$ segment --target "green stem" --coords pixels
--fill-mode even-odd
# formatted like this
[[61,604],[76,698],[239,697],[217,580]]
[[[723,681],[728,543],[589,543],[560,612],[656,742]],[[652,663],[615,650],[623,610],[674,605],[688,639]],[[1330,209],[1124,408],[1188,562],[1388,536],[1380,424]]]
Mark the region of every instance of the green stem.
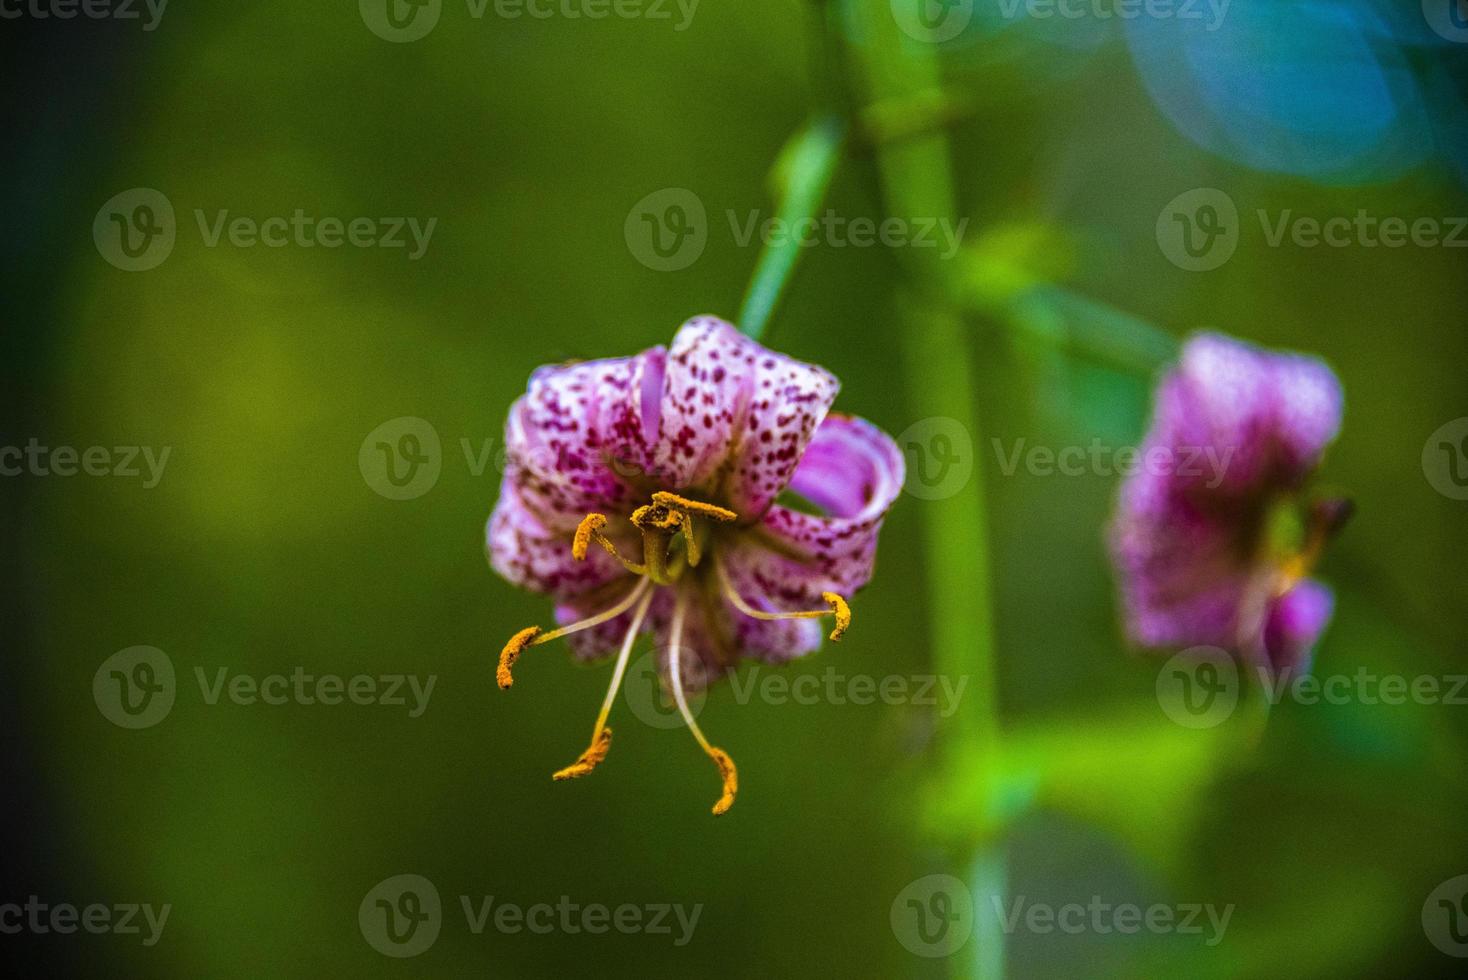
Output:
[[[923,516],[928,598],[935,668],[945,676],[970,678],[964,705],[939,731],[944,778],[981,780],[983,812],[973,815],[975,824],[988,828],[984,847],[966,846],[953,855],[956,867],[967,877],[975,898],[977,930],[969,948],[949,960],[954,976],[998,980],[1004,971],[1004,936],[994,916],[987,914],[990,895],[1003,893],[1006,867],[998,831],[1000,740],[996,683],[997,666],[985,477],[973,373],[973,354],[952,286],[953,271],[934,250],[908,249],[900,253],[912,288],[903,305],[904,358],[914,413],[955,418],[970,431],[973,472],[968,486],[947,498],[925,502]],[[941,132],[878,147],[877,158],[887,215],[907,219],[953,219],[957,210],[948,140]],[[938,89],[941,83],[934,46],[911,42],[897,27],[886,0],[848,0],[865,42],[853,50],[863,56],[868,94],[875,100],[903,99]]]
[[[824,198],[841,155],[845,126],[837,115],[823,115],[812,119],[783,149],[775,168],[777,183],[782,186],[782,197],[776,217],[788,228],[794,228],[797,222],[813,218]],[[792,275],[802,251],[801,236],[796,233],[772,237],[764,246],[742,304],[738,320],[741,330],[754,339],[760,338]]]

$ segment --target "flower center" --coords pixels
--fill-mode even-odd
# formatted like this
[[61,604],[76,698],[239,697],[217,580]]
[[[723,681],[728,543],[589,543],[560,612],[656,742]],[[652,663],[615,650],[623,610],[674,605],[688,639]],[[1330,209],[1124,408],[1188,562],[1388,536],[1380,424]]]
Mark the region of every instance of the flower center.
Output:
[[[641,631],[657,586],[673,586],[710,556],[719,588],[732,607],[743,615],[762,620],[807,619],[833,615],[835,624],[829,639],[838,642],[851,623],[851,613],[845,598],[833,592],[821,593],[829,609],[774,612],[757,609],[736,591],[724,566],[711,551],[713,526],[736,522],[740,515],[726,508],[664,491],[653,492],[650,503],[636,509],[629,522],[642,533],[642,561],[627,559],[607,535],[608,518],[603,513],[590,513],[580,522],[571,540],[574,560],[584,561],[595,542],[638,579],[630,591],[610,608],[577,622],[546,633],[534,625],[515,634],[502,649],[497,674],[498,687],[506,689],[513,685],[512,668],[525,649],[611,621],[631,611],[633,615],[617,657],[612,679],[586,751],[571,765],[553,774],[558,781],[588,774],[609,754],[612,730],[605,725],[627,667],[633,645]],[[723,782],[723,792],[712,812],[722,815],[733,803],[738,787],[737,770],[728,754],[708,741],[688,708],[682,681],[682,639],[689,600],[688,589],[679,588],[669,629],[669,685],[680,713],[702,750],[715,762]]]

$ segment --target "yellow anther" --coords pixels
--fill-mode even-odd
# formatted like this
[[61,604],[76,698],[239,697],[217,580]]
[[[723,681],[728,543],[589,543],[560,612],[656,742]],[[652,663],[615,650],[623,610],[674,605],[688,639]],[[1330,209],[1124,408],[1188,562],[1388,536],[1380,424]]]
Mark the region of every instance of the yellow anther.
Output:
[[852,615],[848,604],[842,596],[829,591],[822,593],[822,597],[831,607],[831,611],[835,618],[835,625],[829,637],[832,642],[839,642],[851,623]]
[[610,728],[602,727],[589,748],[583,752],[574,763],[554,773],[553,779],[559,781],[580,777],[590,773],[608,754],[611,742],[612,732]]
[[684,514],[660,504],[641,506],[635,510],[631,516],[631,520],[634,525],[644,530],[657,529],[655,530],[674,531],[684,524]]
[[722,815],[730,809],[735,801],[738,789],[737,769],[729,755],[720,748],[710,746],[708,753],[718,767],[723,783],[722,795],[712,808],[713,815]]
[[652,498],[655,505],[660,505],[668,509],[707,517],[725,523],[736,521],[738,517],[737,512],[712,504],[691,500],[670,492],[658,491],[653,494]]
[[611,554],[616,555],[615,550],[601,533],[607,522],[606,516],[599,513],[589,513],[580,523],[575,532],[572,549],[574,558],[578,561],[585,561],[591,540],[595,539]]
[[542,631],[539,626],[532,626],[519,631],[505,644],[500,655],[497,671],[498,686],[503,690],[511,687],[513,683],[512,668],[518,658],[528,646],[532,645]]

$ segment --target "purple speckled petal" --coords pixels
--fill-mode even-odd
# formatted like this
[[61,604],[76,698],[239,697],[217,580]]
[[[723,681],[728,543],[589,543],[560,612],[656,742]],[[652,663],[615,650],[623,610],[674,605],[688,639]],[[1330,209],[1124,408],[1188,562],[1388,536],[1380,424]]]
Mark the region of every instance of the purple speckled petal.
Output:
[[507,475],[502,482],[500,497],[487,525],[487,545],[492,567],[510,583],[535,591],[560,597],[575,596],[598,588],[628,573],[624,568],[599,548],[592,548],[585,561],[573,560],[570,533],[549,529],[523,501],[513,480]]
[[555,529],[572,529],[589,511],[626,511],[634,494],[627,481],[647,470],[657,436],[657,414],[665,354],[659,347],[636,356],[542,367],[532,375],[527,392],[511,408],[506,426],[507,473],[520,491],[523,502]]
[[1275,673],[1308,671],[1314,647],[1330,620],[1333,611],[1334,597],[1330,589],[1315,580],[1304,580],[1272,604],[1264,628],[1263,645]]
[[837,395],[839,383],[828,371],[769,350],[738,332],[732,325],[713,317],[699,317],[687,322],[675,336],[668,359],[661,410],[661,438],[655,452],[656,467],[666,486],[675,489],[703,486],[752,524],[788,483],[806,446]]
[[736,587],[767,599],[777,609],[790,611],[822,608],[821,592],[830,591],[849,597],[868,582],[874,569],[878,533],[884,516],[900,492],[905,474],[904,457],[893,440],[870,423],[855,417],[833,414],[822,423],[791,481],[790,489],[827,512],[825,516],[808,514],[778,505],[771,507],[756,532],[719,555]]
[[660,411],[660,437],[654,453],[654,465],[665,489],[681,490],[705,484],[727,460],[735,432],[746,410],[749,389],[748,346],[750,342],[721,319],[700,316],[685,323],[675,336],[668,355]]
[[778,354],[745,339],[745,355],[751,373],[748,412],[735,432],[736,442],[732,455],[733,465],[723,497],[746,523],[755,523],[790,482],[811,441],[826,416],[839,391],[839,381],[825,369]]
[[1164,380],[1159,390],[1153,428],[1144,448],[1171,452],[1180,469],[1197,450],[1208,452],[1223,465],[1221,479],[1212,466],[1201,465],[1173,477],[1178,488],[1203,486],[1219,495],[1247,496],[1300,486],[1318,464],[1321,456],[1340,428],[1343,396],[1335,376],[1321,361],[1299,355],[1268,352],[1219,335],[1205,334],[1192,338],[1184,348],[1179,366]]

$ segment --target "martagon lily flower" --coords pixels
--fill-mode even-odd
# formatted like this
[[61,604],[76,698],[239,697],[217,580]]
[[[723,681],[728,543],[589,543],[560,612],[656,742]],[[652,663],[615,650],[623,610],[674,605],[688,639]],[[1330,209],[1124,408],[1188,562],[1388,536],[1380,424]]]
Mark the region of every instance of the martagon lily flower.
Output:
[[[724,789],[712,812],[726,813],[737,793],[737,771],[728,753],[710,743],[694,720],[685,696],[731,671],[742,657],[778,664],[820,648],[823,631],[816,619],[832,617],[831,640],[839,640],[852,620],[847,598],[872,577],[879,527],[904,482],[904,459],[892,438],[862,419],[828,412],[840,385],[829,372],[764,348],[716,317],[699,317],[684,323],[671,344],[626,357],[541,367],[510,411],[506,428],[507,462],[501,493],[486,530],[491,567],[512,583],[555,598],[558,629],[525,628],[512,637],[501,652],[497,678],[502,690],[513,683],[512,668],[525,650],[561,637],[585,660],[618,651],[611,682],[587,748],[573,764],[553,774],[557,781],[586,775],[607,756],[612,733],[606,724],[636,640],[646,632],[655,635],[661,679],[698,744],[719,769]],[[788,507],[786,492],[804,503]]]
[[[1120,581],[1127,633],[1137,645],[1154,648],[1209,646],[1222,647],[1275,674],[1305,669],[1333,611],[1331,589],[1308,577],[1328,541],[1350,515],[1350,503],[1341,499],[1306,499],[1307,485],[1340,427],[1343,405],[1341,386],[1328,366],[1309,356],[1268,352],[1219,335],[1203,334],[1188,340],[1178,365],[1160,381],[1152,425],[1139,454],[1143,464],[1124,482],[1109,539]],[[1205,458],[1221,465],[1200,465]]]

